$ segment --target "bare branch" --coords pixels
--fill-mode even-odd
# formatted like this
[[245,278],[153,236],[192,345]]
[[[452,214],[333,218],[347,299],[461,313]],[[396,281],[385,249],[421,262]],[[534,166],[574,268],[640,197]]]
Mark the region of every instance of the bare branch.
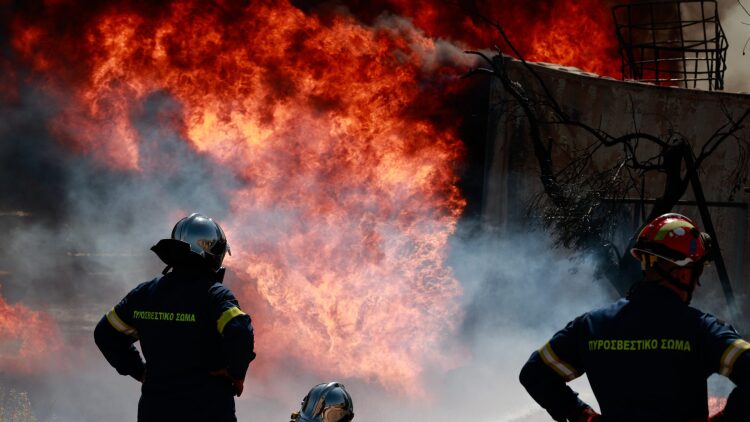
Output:
[[[729,140],[733,140],[739,151],[736,171],[732,173],[733,192],[737,191],[748,178],[749,147],[747,141],[737,137],[750,113],[750,108],[736,121],[726,107],[722,108],[726,119],[701,146],[697,158],[686,137],[677,132],[669,119],[667,133],[660,136],[638,128],[637,109],[634,99],[630,96],[632,130],[624,134],[614,135],[603,129],[601,115],[597,127],[571,117],[557,100],[537,69],[529,63],[511,42],[500,24],[474,12],[473,17],[495,28],[520,63],[520,68],[530,76],[530,81],[512,79],[508,69],[508,62],[514,59],[501,53],[492,59],[482,52],[466,52],[480,57],[490,66],[477,69],[467,74],[485,73],[496,79],[511,99],[512,104],[519,107],[529,126],[525,126],[540,172],[539,177],[543,190],[532,199],[528,212],[539,213],[545,226],[553,230],[557,244],[580,250],[585,249],[601,258],[598,269],[601,274],[605,274],[622,294],[629,284],[626,268],[631,261],[627,254],[622,255],[612,240],[615,236],[618,219],[624,218],[625,212],[619,200],[636,197],[642,200],[637,209],[642,219],[648,220],[671,211],[685,193],[694,175],[681,173],[687,155],[694,159],[695,170]],[[574,137],[590,137],[581,143],[586,147],[577,148],[553,138],[544,139],[542,127],[562,126],[570,130]],[[666,176],[659,179],[663,189],[646,217],[645,199],[647,178],[650,182],[657,173]],[[622,156],[611,168],[597,169],[602,160],[595,160],[597,153],[613,147],[622,148]],[[638,150],[647,146],[656,147],[657,151],[645,158]]]

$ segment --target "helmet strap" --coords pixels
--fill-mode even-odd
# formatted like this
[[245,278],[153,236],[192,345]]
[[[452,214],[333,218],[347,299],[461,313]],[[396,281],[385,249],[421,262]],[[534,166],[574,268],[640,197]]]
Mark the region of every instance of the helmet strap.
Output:
[[650,267],[654,267],[658,259],[658,257],[654,255],[646,254],[642,254],[641,257],[641,266],[643,271]]

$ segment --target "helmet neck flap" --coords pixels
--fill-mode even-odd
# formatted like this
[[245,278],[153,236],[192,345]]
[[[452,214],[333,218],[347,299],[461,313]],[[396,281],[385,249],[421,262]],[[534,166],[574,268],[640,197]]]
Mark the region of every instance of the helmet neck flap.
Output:
[[[670,271],[657,264],[652,267],[655,272],[665,281],[676,288],[686,293],[686,299],[685,301],[688,305],[691,301],[696,284],[700,286],[699,278],[702,272],[702,268],[696,265],[688,267],[675,267]],[[682,277],[673,275],[675,271],[680,271],[682,275],[688,274],[690,278],[686,280]]]
[[151,248],[167,266],[163,272],[165,274],[173,267],[177,269],[183,269],[191,271],[208,271],[216,274],[220,273],[223,277],[223,268],[221,267],[225,254],[231,254],[224,232],[214,220],[202,214],[194,213],[177,222],[172,231],[170,239],[163,239]]
[[190,245],[186,242],[174,239],[161,239],[157,244],[151,247],[151,250],[167,265],[161,273],[166,274],[173,268],[192,272],[209,274],[221,281],[224,278],[225,268],[221,267],[217,270],[212,269],[204,258],[191,250]]

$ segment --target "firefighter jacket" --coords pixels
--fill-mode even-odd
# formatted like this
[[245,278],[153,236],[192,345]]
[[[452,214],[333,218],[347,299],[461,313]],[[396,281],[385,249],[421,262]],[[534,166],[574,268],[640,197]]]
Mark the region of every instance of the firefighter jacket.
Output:
[[[139,421],[156,419],[144,416],[144,407],[163,408],[166,403],[158,399],[162,396],[176,406],[194,405],[206,400],[231,406],[227,420],[234,420],[234,403],[230,381],[209,374],[224,368],[233,379],[244,379],[249,364],[255,357],[253,331],[250,318],[240,307],[232,292],[221,283],[221,277],[214,272],[175,269],[165,275],[141,284],[130,292],[102,318],[95,330],[95,341],[109,363],[122,375],[129,375],[143,381],[141,402],[139,406]],[[145,365],[133,343],[139,340],[145,361]]]
[[644,281],[629,297],[604,308],[581,315],[557,333],[540,349],[534,352],[521,371],[520,380],[531,396],[557,421],[564,421],[575,409],[585,405],[565,383],[586,373],[603,415],[606,421],[706,421],[708,417],[707,378],[715,372],[730,378],[737,386],[730,395],[725,410],[728,421],[750,421],[750,353],[745,353],[750,347],[731,326],[713,316],[686,305],[671,290]]

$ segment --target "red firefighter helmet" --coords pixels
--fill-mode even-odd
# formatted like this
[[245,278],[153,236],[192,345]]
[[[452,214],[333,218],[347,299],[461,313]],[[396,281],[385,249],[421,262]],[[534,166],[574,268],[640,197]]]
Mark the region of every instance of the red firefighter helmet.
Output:
[[644,269],[648,266],[652,266],[658,257],[681,267],[697,265],[703,265],[708,258],[707,245],[708,236],[702,233],[691,220],[683,215],[674,213],[669,213],[657,217],[642,229],[634,246],[631,250],[631,254],[642,262]]

